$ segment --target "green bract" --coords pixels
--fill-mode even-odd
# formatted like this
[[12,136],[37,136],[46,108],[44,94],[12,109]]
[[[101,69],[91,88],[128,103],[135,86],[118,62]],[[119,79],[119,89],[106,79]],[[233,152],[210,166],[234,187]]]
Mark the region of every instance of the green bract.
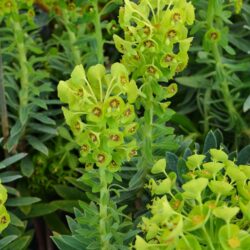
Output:
[[136,143],[132,136],[136,131],[139,125],[134,121],[136,116],[133,104],[136,99],[138,94],[138,90],[135,82],[130,80],[127,69],[120,63],[116,63],[111,66],[111,73],[106,73],[105,67],[100,64],[90,67],[86,74],[82,65],[76,66],[71,75],[70,79],[66,81],[60,81],[58,87],[58,95],[61,101],[68,104],[68,108],[63,107],[63,111],[66,121],[76,138],[75,139],[80,148],[80,161],[89,165],[95,164],[99,167],[104,167],[108,169],[112,172],[117,171],[124,160],[128,160],[136,154]]

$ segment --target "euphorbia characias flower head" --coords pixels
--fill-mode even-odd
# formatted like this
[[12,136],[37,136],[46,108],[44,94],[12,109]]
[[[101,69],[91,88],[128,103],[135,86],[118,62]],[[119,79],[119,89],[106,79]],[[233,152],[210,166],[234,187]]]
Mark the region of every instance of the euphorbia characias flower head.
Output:
[[103,65],[99,64],[91,66],[86,73],[82,65],[77,65],[71,74],[71,78],[66,81],[60,81],[58,87],[58,95],[61,101],[69,105],[63,108],[63,112],[67,124],[70,128],[75,136],[75,142],[79,145],[80,157],[80,161],[86,165],[90,166],[104,167],[108,169],[112,172],[119,170],[120,166],[124,160],[130,160],[135,154],[131,154],[131,150],[136,148],[136,143],[132,136],[136,132],[138,125],[135,121],[136,116],[133,104],[136,100],[139,91],[134,81],[130,80],[128,71],[121,63],[116,63],[111,66],[111,71],[109,74]]
[[175,0],[171,1],[161,0],[142,0],[137,3],[130,0],[125,0],[125,6],[120,9],[119,21],[124,33],[124,39],[114,34],[114,39],[116,47],[123,55],[122,60],[123,64],[137,77],[144,76],[169,80],[178,72],[182,71],[186,67],[188,60],[188,52],[192,39],[188,37],[188,31],[187,26],[193,24],[194,20],[194,9],[193,5],[185,0]]

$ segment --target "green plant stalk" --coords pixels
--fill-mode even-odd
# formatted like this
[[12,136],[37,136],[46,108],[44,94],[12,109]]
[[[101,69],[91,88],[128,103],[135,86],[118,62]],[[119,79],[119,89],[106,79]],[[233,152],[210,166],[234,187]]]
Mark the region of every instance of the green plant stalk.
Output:
[[9,126],[8,117],[7,106],[6,102],[5,93],[3,71],[3,67],[1,51],[1,46],[0,48],[0,111],[1,115],[2,133],[3,136],[5,142],[6,141],[9,135]]
[[145,91],[147,96],[146,105],[145,103],[144,123],[144,138],[142,148],[143,151],[142,156],[144,160],[144,163],[146,163],[146,166],[151,166],[151,165],[153,162],[152,142],[152,136],[153,116],[154,111],[153,106],[153,98],[152,87],[149,81],[147,84],[146,82]]
[[205,134],[207,134],[209,130],[209,109],[210,111],[209,107],[210,108],[209,104],[207,105],[205,104],[210,102],[211,96],[211,90],[212,89],[208,88],[205,93],[204,100],[205,105],[204,110],[204,130]]
[[12,18],[11,20],[15,39],[17,47],[18,58],[20,67],[20,79],[21,91],[19,92],[20,108],[26,107],[28,103],[29,91],[29,76],[27,62],[26,50],[24,42],[25,38],[24,37],[24,32],[20,23],[17,18]]
[[230,92],[227,80],[227,76],[222,62],[218,46],[217,44],[214,44],[213,51],[213,55],[216,61],[217,62],[216,67],[217,72],[220,72],[222,76],[222,78],[220,81],[221,86],[222,90],[222,94],[224,99],[225,104],[232,119],[235,125],[238,129],[240,131],[246,131],[247,127],[244,121],[240,115],[237,111],[235,107],[233,102],[233,98]]
[[202,226],[202,230],[204,234],[204,236],[205,236],[209,246],[211,250],[215,250],[214,246],[211,240],[211,238],[207,232],[207,231],[204,225]]
[[154,100],[151,83],[150,81],[145,81],[144,90],[146,97],[144,108],[143,131],[143,137],[141,145],[141,151],[142,153],[140,161],[138,163],[138,170],[141,171],[141,174],[134,185],[138,188],[138,185],[143,188],[145,180],[145,178],[153,164],[153,152],[152,145],[153,141],[152,137],[153,123],[153,116],[154,112],[153,103],[153,98]]
[[107,229],[108,209],[108,204],[110,196],[109,193],[107,180],[106,175],[105,168],[100,167],[99,169],[100,181],[100,185],[101,187],[100,192],[99,211],[99,218],[100,216],[99,227],[100,236],[101,246],[100,250],[109,250],[110,248],[110,244],[108,239],[107,238]]
[[76,65],[78,65],[82,63],[81,60],[81,54],[79,49],[77,45],[76,46],[77,39],[75,33],[71,30],[70,25],[69,17],[68,12],[66,9],[63,9],[62,12],[62,19],[67,32],[69,38],[70,48],[72,52],[74,63]]
[[[241,116],[236,109],[234,105],[233,98],[230,92],[227,79],[227,75],[225,71],[224,66],[221,59],[221,55],[217,43],[215,43],[212,50],[213,56],[216,62],[216,72],[219,73],[220,78],[219,81],[221,85],[221,92],[223,96],[224,102],[226,106],[234,124],[236,128],[240,133],[242,132],[248,134],[248,130],[247,126]],[[208,5],[207,17],[207,21],[209,28],[213,27],[214,18],[214,14],[216,6],[216,1],[213,0],[209,0]]]
[[103,64],[104,60],[104,56],[103,45],[104,44],[103,40],[101,24],[101,21],[98,8],[98,0],[94,0],[96,1],[93,1],[93,5],[95,10],[95,16],[93,22],[94,20],[95,31],[97,47],[97,55],[98,63],[99,63]]

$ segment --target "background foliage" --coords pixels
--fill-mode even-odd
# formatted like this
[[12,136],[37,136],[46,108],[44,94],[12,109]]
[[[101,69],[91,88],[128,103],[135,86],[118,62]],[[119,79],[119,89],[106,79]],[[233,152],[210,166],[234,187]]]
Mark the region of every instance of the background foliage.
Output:
[[[78,160],[78,146],[65,123],[57,93],[58,81],[68,79],[75,65],[83,64],[86,69],[97,63],[103,63],[109,69],[112,63],[119,61],[123,54],[116,50],[112,35],[123,37],[123,31],[118,22],[118,10],[125,3],[121,0],[82,0],[70,1],[44,0],[30,1],[2,0],[0,4],[0,93],[1,125],[0,180],[9,193],[6,206],[11,218],[10,226],[1,233],[0,249],[86,249],[98,249],[99,243],[92,240],[98,236],[98,193],[103,184],[99,182],[99,176],[97,171],[84,172],[83,165]],[[250,114],[250,80],[249,76],[250,60],[250,1],[219,1],[191,0],[195,7],[196,19],[189,33],[193,40],[189,53],[188,65],[184,72],[178,74],[168,83],[177,82],[179,91],[171,100],[171,109],[154,117],[154,125],[152,129],[152,146],[153,158],[149,159],[151,163],[166,155],[169,170],[179,172],[178,167],[192,150],[203,148],[203,152],[207,152],[208,148],[224,146],[228,149],[227,153],[232,152],[231,157],[240,159],[239,164],[249,164],[250,160]],[[143,149],[132,161],[124,163],[121,171],[115,174],[109,189],[110,198],[107,205],[112,217],[107,218],[107,237],[112,243],[115,249],[127,249],[139,231],[137,225],[151,198],[144,188],[152,163],[145,167],[144,159],[151,155]],[[135,134],[140,147],[146,148],[145,132],[149,129],[146,125]],[[139,124],[144,124],[146,111],[143,107],[137,104],[136,110]],[[168,86],[165,80],[161,85]],[[49,237],[53,235],[54,243]],[[104,179],[113,178],[108,175]]]

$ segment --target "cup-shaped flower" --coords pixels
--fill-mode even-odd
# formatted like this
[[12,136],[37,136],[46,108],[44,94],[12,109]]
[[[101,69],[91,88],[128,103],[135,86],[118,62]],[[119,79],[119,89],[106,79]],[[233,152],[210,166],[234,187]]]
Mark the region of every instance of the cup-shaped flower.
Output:
[[228,159],[228,155],[222,150],[214,149],[210,149],[209,151],[213,161],[218,162],[223,162],[223,163],[227,161]]
[[232,180],[237,182],[238,181],[246,181],[247,179],[247,177],[243,171],[241,171],[239,167],[229,166],[228,168],[227,166],[226,173],[231,179]]
[[187,167],[191,170],[193,170],[200,167],[202,163],[205,158],[205,155],[194,154],[194,155],[189,156],[187,159],[186,163]]
[[233,189],[233,186],[227,182],[222,180],[221,181],[213,180],[209,182],[209,189],[210,187],[211,191],[217,195],[226,195],[224,196],[230,195]]
[[164,158],[159,160],[153,165],[153,166],[151,170],[152,175],[153,174],[164,173],[165,171],[166,166],[167,162],[166,164],[166,159]]
[[209,217],[209,209],[207,206],[203,205],[202,207],[200,206],[194,206],[188,215],[188,219],[186,221],[185,219],[184,229],[188,231],[191,231],[196,230],[202,227],[207,221]]
[[204,178],[201,177],[201,178],[194,179],[189,181],[182,185],[182,189],[184,190],[183,195],[184,198],[187,199],[195,199],[199,201],[200,201],[201,197],[201,192],[207,187],[208,183],[208,179]]
[[224,167],[224,164],[219,162],[205,162],[207,163],[203,163],[203,165],[202,165],[204,169],[205,170],[212,174],[212,175],[215,179],[216,174],[221,171]]
[[239,212],[239,208],[237,207],[230,207],[226,206],[222,206],[220,207],[216,207],[213,211],[212,213],[217,217],[224,220],[227,223],[229,223],[235,215]]

